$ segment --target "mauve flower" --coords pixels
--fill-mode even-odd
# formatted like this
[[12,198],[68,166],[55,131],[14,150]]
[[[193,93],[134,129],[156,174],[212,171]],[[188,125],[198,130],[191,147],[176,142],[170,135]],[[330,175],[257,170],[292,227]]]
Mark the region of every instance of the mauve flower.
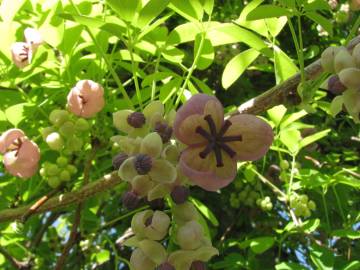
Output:
[[182,171],[192,182],[206,190],[213,191],[226,186],[235,178],[237,171],[236,161],[251,161],[259,159],[266,154],[273,140],[273,135],[272,128],[267,123],[256,116],[244,114],[236,115],[224,121],[224,114],[222,105],[215,97],[204,94],[197,94],[190,98],[189,101],[180,108],[177,113],[174,124],[174,132],[177,139],[181,142],[188,146],[181,154],[180,159],[180,167]]
[[2,134],[0,138],[0,152],[4,154],[3,161],[5,167],[8,172],[12,175],[23,178],[28,178],[35,174],[38,168],[38,164],[40,157],[40,152],[38,147],[35,143],[28,139],[22,131],[18,129],[10,129]]
[[30,49],[28,44],[24,42],[17,42],[13,44],[12,43],[11,50],[12,58],[15,65],[19,68],[23,68],[28,65],[29,65],[30,61]]
[[67,97],[67,104],[70,111],[76,115],[81,117],[88,118],[93,117],[97,113],[103,109],[105,103],[103,95],[104,91],[101,85],[91,80],[80,80],[74,88],[72,88]]

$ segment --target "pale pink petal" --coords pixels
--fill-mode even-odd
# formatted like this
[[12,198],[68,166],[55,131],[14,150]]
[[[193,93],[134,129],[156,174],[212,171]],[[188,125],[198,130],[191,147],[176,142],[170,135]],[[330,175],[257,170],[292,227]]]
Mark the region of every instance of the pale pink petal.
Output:
[[207,130],[208,130],[208,125],[204,118],[207,115],[211,115],[214,121],[217,131],[222,125],[224,116],[223,112],[223,108],[221,104],[216,97],[203,94],[197,94],[193,96],[177,111],[176,116],[174,123],[174,133],[177,139],[184,143],[188,145],[194,145],[203,142],[204,138],[197,134],[196,131],[197,126],[200,126]]
[[33,28],[27,28],[24,30],[24,34],[26,42],[34,48],[36,49],[39,45],[43,44],[43,40],[41,35],[39,31]]
[[0,153],[4,154],[11,144],[13,144],[17,139],[25,136],[24,132],[22,130],[18,129],[10,129],[3,133],[0,137]]
[[232,124],[224,136],[236,136],[241,135],[243,140],[239,141],[231,142],[227,143],[236,153],[236,159],[241,160],[247,161],[251,161],[259,159],[264,156],[270,147],[272,143],[274,135],[271,126],[261,119],[255,116],[246,114],[239,114],[228,119]]
[[28,65],[29,65],[30,52],[28,51],[30,50],[28,44],[23,42],[15,42],[11,47],[11,49],[12,59],[15,65],[19,68],[23,68]]
[[213,153],[211,153],[204,159],[199,158],[199,152],[203,150],[203,147],[190,147],[183,151],[180,157],[180,169],[183,174],[188,177],[190,181],[204,189],[210,191],[215,191],[226,186],[233,181],[236,175],[237,171],[236,165],[236,161],[230,158],[226,153],[222,152],[222,154],[224,165],[223,167],[216,167],[216,161]]

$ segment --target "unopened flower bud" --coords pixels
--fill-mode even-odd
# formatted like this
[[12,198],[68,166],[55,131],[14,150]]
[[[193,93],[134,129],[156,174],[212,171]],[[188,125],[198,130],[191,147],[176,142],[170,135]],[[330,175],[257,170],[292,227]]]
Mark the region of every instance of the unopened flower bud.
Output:
[[69,114],[67,111],[63,110],[56,109],[52,111],[49,116],[49,121],[56,126],[59,127],[69,119]]
[[338,73],[344,69],[347,68],[355,68],[356,66],[355,61],[351,55],[346,49],[341,49],[336,55],[334,61],[334,66],[336,73]]
[[328,72],[333,73],[335,72],[334,65],[334,61],[335,55],[339,52],[340,48],[340,47],[331,46],[324,50],[322,54],[321,55],[321,64],[324,70],[324,71]]
[[173,132],[173,128],[168,125],[165,123],[157,122],[155,125],[154,131],[158,133],[159,134],[161,138],[163,143],[168,143],[171,137]]
[[342,84],[340,80],[338,75],[334,75],[330,77],[328,81],[328,91],[335,95],[339,95],[345,91],[347,89],[345,85]]
[[136,170],[140,175],[144,175],[148,173],[151,170],[152,166],[152,159],[149,155],[143,154],[138,154],[135,158],[134,162],[134,166]]
[[15,65],[19,68],[23,68],[28,65],[29,65],[29,56],[30,52],[29,51],[29,45],[23,42],[15,42],[11,47],[11,52],[13,61]]
[[83,119],[84,118],[81,118],[77,119],[75,123],[75,127],[76,131],[81,132],[87,131],[90,127],[90,126],[87,120]]
[[[355,62],[358,67],[360,67],[360,43],[358,43],[354,48],[352,52],[352,57],[353,57]],[[359,2],[359,6],[360,8],[360,4]]]
[[197,249],[201,244],[201,240],[203,239],[203,229],[200,224],[196,221],[193,220],[186,223],[178,229],[176,237],[179,245],[182,249],[189,250]]
[[136,193],[132,191],[128,191],[123,195],[122,200],[123,206],[129,210],[131,210],[135,209],[139,206],[140,202],[140,198]]
[[144,114],[140,112],[133,112],[127,117],[127,121],[129,125],[135,128],[140,128],[145,124],[146,120]]
[[112,162],[113,168],[116,170],[118,170],[123,162],[129,157],[127,154],[123,153],[121,153],[117,154],[117,155],[113,157]]
[[130,264],[134,270],[152,270],[154,269],[156,265],[151,259],[147,257],[141,249],[137,248],[132,253],[132,254],[130,258]]
[[194,261],[191,266],[190,270],[206,270],[206,264],[204,262],[200,261]]
[[186,223],[185,222],[197,219],[198,215],[198,214],[194,206],[194,205],[189,202],[184,202],[186,203],[175,205],[173,208],[173,212],[174,218],[175,218],[177,223],[182,222]]
[[177,204],[182,204],[187,201],[187,200],[189,196],[189,189],[183,186],[175,186],[171,193],[171,197],[173,201]]
[[175,267],[170,264],[169,262],[164,262],[166,263],[162,263],[157,269],[158,270],[175,270]]
[[56,150],[58,151],[62,149],[64,145],[64,142],[62,138],[59,133],[55,132],[53,132],[47,136],[46,141],[49,146],[52,150]]
[[339,74],[339,78],[342,84],[344,85],[349,89],[360,89],[360,69],[356,68],[348,68],[341,70],[341,72]]

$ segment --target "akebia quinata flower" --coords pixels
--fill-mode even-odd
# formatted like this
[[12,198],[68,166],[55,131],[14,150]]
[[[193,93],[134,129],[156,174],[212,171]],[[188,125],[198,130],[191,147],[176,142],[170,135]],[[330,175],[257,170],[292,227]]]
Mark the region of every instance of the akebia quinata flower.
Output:
[[103,109],[105,103],[103,95],[104,95],[104,91],[103,87],[99,84],[91,80],[80,80],[73,89],[72,88],[67,97],[67,101],[68,109],[73,113],[78,116],[85,118],[90,118],[94,116]]
[[0,138],[0,153],[4,155],[3,157],[3,161],[5,168],[11,175],[16,176],[22,178],[28,178],[35,174],[38,168],[38,164],[40,157],[40,152],[38,146],[33,142],[26,137],[22,130],[18,129],[10,129],[2,134]]
[[181,154],[180,159],[180,167],[183,173],[195,184],[209,191],[214,191],[227,185],[235,178],[237,170],[236,165],[237,161],[251,161],[259,159],[266,154],[273,140],[273,135],[272,128],[266,122],[255,116],[245,114],[235,115],[224,121],[224,114],[222,105],[215,97],[204,94],[197,94],[192,97],[177,112],[174,124],[174,134],[178,140],[188,146]]
[[37,49],[43,42],[40,32],[33,28],[26,28],[24,32],[24,34],[26,42],[18,42],[14,43],[11,47],[11,52],[13,61],[15,65],[19,68],[23,68],[31,63],[31,61]]

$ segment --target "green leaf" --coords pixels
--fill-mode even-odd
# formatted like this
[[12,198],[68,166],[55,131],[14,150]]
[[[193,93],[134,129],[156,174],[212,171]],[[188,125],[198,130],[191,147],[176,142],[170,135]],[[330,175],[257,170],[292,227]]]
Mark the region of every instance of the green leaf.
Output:
[[6,109],[5,112],[6,117],[10,123],[16,127],[17,127],[20,122],[24,120],[27,116],[31,115],[28,110],[29,108],[33,108],[33,106],[31,106],[27,103],[21,103],[12,106]]
[[324,247],[313,244],[311,247],[310,253],[310,257],[312,261],[319,269],[324,270],[332,270],[334,265],[334,254],[328,249]]
[[98,264],[102,264],[110,259],[110,252],[107,250],[101,250],[100,252],[96,252],[96,260]]
[[282,263],[277,264],[275,267],[276,270],[306,270],[308,269],[303,266],[299,264],[286,262],[282,262]]
[[340,270],[356,270],[360,269],[360,261],[356,260],[357,261],[353,261],[348,264],[343,268]]
[[191,197],[190,200],[203,215],[215,226],[219,226],[219,223],[216,217],[208,207],[204,204],[198,200],[194,198]]
[[181,50],[176,47],[172,46],[168,46],[165,50],[162,51],[162,56],[167,60],[173,63],[177,64],[182,62],[185,56],[185,53]]
[[275,69],[276,83],[278,84],[285,81],[286,80],[298,72],[298,69],[290,57],[285,54],[280,48],[275,45],[274,46],[274,63]]
[[305,1],[304,3],[304,7],[305,11],[313,11],[324,10],[331,11],[331,8],[327,1],[323,0],[315,0],[313,1]]
[[260,53],[257,50],[253,49],[249,49],[243,52],[242,52],[231,59],[226,65],[222,75],[222,86],[226,89],[230,87],[243,73],[252,62],[258,57]]
[[202,38],[203,39],[202,44],[202,48],[199,54],[199,56],[197,60],[196,66],[199,70],[203,70],[209,67],[212,63],[214,59],[214,49],[209,39],[205,37],[206,38],[201,37],[204,35],[200,33],[196,36],[194,46],[194,56],[198,53],[199,47],[201,43]]
[[39,28],[39,32],[40,32],[44,40],[45,41],[49,44],[54,47],[58,47],[61,43],[63,39],[64,31],[64,26],[63,19],[57,15],[63,12],[63,8],[60,0],[53,7],[50,11],[46,18],[46,19]]
[[138,10],[141,6],[141,0],[106,0],[106,1],[113,11],[118,14],[119,17],[125,21],[130,22],[132,22],[133,19]]
[[140,11],[136,24],[137,27],[142,28],[149,24],[153,20],[165,9],[170,1],[171,0],[150,0]]
[[301,135],[299,131],[294,129],[288,129],[280,132],[280,141],[288,148],[290,152],[294,153],[298,152],[299,148],[299,142],[301,139]]
[[306,137],[300,141],[300,145],[299,143],[300,149],[312,143],[321,139],[327,135],[331,130],[332,129],[327,129],[322,131],[321,131]]
[[171,72],[157,72],[148,75],[144,78],[141,84],[142,87],[145,87],[151,85],[153,81],[158,81],[163,80],[169,78],[179,76],[175,73]]
[[203,8],[199,0],[171,0],[169,6],[172,9],[177,13],[185,18],[190,21],[201,21],[203,16]]
[[273,121],[276,126],[278,126],[286,113],[287,109],[286,107],[282,105],[278,105],[268,110],[267,113],[272,121]]
[[280,126],[281,128],[282,129],[288,126],[293,123],[297,120],[307,115],[307,112],[305,110],[301,110],[301,111],[294,113],[286,117],[283,122],[282,122]]
[[320,224],[320,219],[311,219],[309,220],[308,220],[304,222],[303,222],[302,226],[302,230],[306,233],[311,233],[317,229]]
[[243,249],[249,247],[254,253],[259,254],[263,253],[264,252],[273,246],[275,242],[275,238],[273,237],[266,236],[264,237],[260,237],[246,240],[240,243],[239,242],[239,247]]
[[211,15],[213,10],[214,4],[214,0],[200,0],[201,5],[202,5],[205,12],[209,15]]
[[305,15],[312,20],[323,27],[329,34],[331,36],[333,36],[333,23],[329,20],[322,16],[321,14],[314,12],[308,11],[310,12],[306,12]]
[[351,229],[338,229],[340,230],[336,230],[332,231],[331,235],[337,237],[341,237],[348,238],[353,240],[358,239],[360,239],[360,231],[355,231]]
[[256,8],[250,12],[249,13],[246,17],[247,20],[257,20],[267,18],[275,17],[288,16],[293,16],[292,12],[285,8],[276,6],[274,5],[261,5]]
[[[4,0],[2,1],[1,2],[0,11],[0,15],[4,22],[11,22],[16,15],[20,8],[24,5],[26,1],[22,0]],[[3,35],[2,38],[4,37]]]

